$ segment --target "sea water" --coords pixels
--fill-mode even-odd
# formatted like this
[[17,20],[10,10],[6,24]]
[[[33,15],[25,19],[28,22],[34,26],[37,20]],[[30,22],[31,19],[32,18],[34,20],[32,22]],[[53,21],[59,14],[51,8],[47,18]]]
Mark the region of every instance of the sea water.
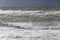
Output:
[[60,11],[52,10],[54,11],[50,10],[48,11],[40,10],[27,10],[29,11],[23,10],[4,10],[0,9],[0,40],[60,40],[59,36],[60,38]]
[[35,11],[31,10],[27,11],[23,10],[25,11],[21,10],[1,10],[0,8],[0,23],[1,25],[0,26],[14,26],[18,27],[16,26],[24,27],[25,29],[25,27],[33,29],[32,28],[34,29],[35,27],[36,29],[38,28],[42,29],[40,28],[60,28],[59,25],[60,27],[60,11],[54,11],[48,10],[50,11],[38,10],[33,10]]

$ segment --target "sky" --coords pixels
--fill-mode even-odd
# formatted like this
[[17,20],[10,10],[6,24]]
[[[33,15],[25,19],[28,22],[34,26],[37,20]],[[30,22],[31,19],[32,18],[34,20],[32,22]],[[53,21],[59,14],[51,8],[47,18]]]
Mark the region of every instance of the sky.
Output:
[[60,7],[60,0],[0,0],[0,7]]

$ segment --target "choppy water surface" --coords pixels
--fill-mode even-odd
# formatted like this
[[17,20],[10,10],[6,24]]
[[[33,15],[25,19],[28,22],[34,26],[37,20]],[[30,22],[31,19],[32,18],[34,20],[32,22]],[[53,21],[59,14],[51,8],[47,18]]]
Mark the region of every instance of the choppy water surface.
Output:
[[59,25],[60,27],[60,11],[52,11],[48,10],[50,11],[37,10],[31,11],[30,9],[30,11],[16,10],[0,10],[0,26],[16,26],[17,27],[18,26],[26,28],[34,29],[35,27],[36,29],[40,28],[38,29],[43,28],[58,28],[59,27],[60,29]]
[[60,40],[59,36],[60,38],[60,11],[56,11],[54,10],[55,11],[48,10],[50,11],[37,10],[33,11],[29,11],[17,10],[0,10],[0,40]]

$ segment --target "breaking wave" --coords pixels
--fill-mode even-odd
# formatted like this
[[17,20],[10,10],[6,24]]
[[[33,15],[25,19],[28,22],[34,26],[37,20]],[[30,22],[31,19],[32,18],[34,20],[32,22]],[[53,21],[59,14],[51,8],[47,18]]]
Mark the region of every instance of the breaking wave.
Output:
[[0,8],[0,14],[19,14],[30,13],[37,13],[41,11],[39,10],[32,11],[28,11],[18,10],[1,10]]
[[60,27],[60,11],[54,11],[56,10],[52,11],[52,10],[47,11],[41,10],[37,10],[31,11],[33,10],[28,11],[18,10],[1,10],[0,8],[0,26],[7,26],[11,27],[22,28],[27,29],[25,28],[29,29],[27,28],[31,29],[34,28],[34,29],[47,28],[60,28],[59,25]]

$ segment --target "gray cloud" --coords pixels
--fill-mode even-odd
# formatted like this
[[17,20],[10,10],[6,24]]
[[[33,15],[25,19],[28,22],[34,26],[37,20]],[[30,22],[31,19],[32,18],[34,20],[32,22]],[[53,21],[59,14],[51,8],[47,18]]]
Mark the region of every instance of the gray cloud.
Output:
[[60,0],[0,0],[0,7],[60,7]]

